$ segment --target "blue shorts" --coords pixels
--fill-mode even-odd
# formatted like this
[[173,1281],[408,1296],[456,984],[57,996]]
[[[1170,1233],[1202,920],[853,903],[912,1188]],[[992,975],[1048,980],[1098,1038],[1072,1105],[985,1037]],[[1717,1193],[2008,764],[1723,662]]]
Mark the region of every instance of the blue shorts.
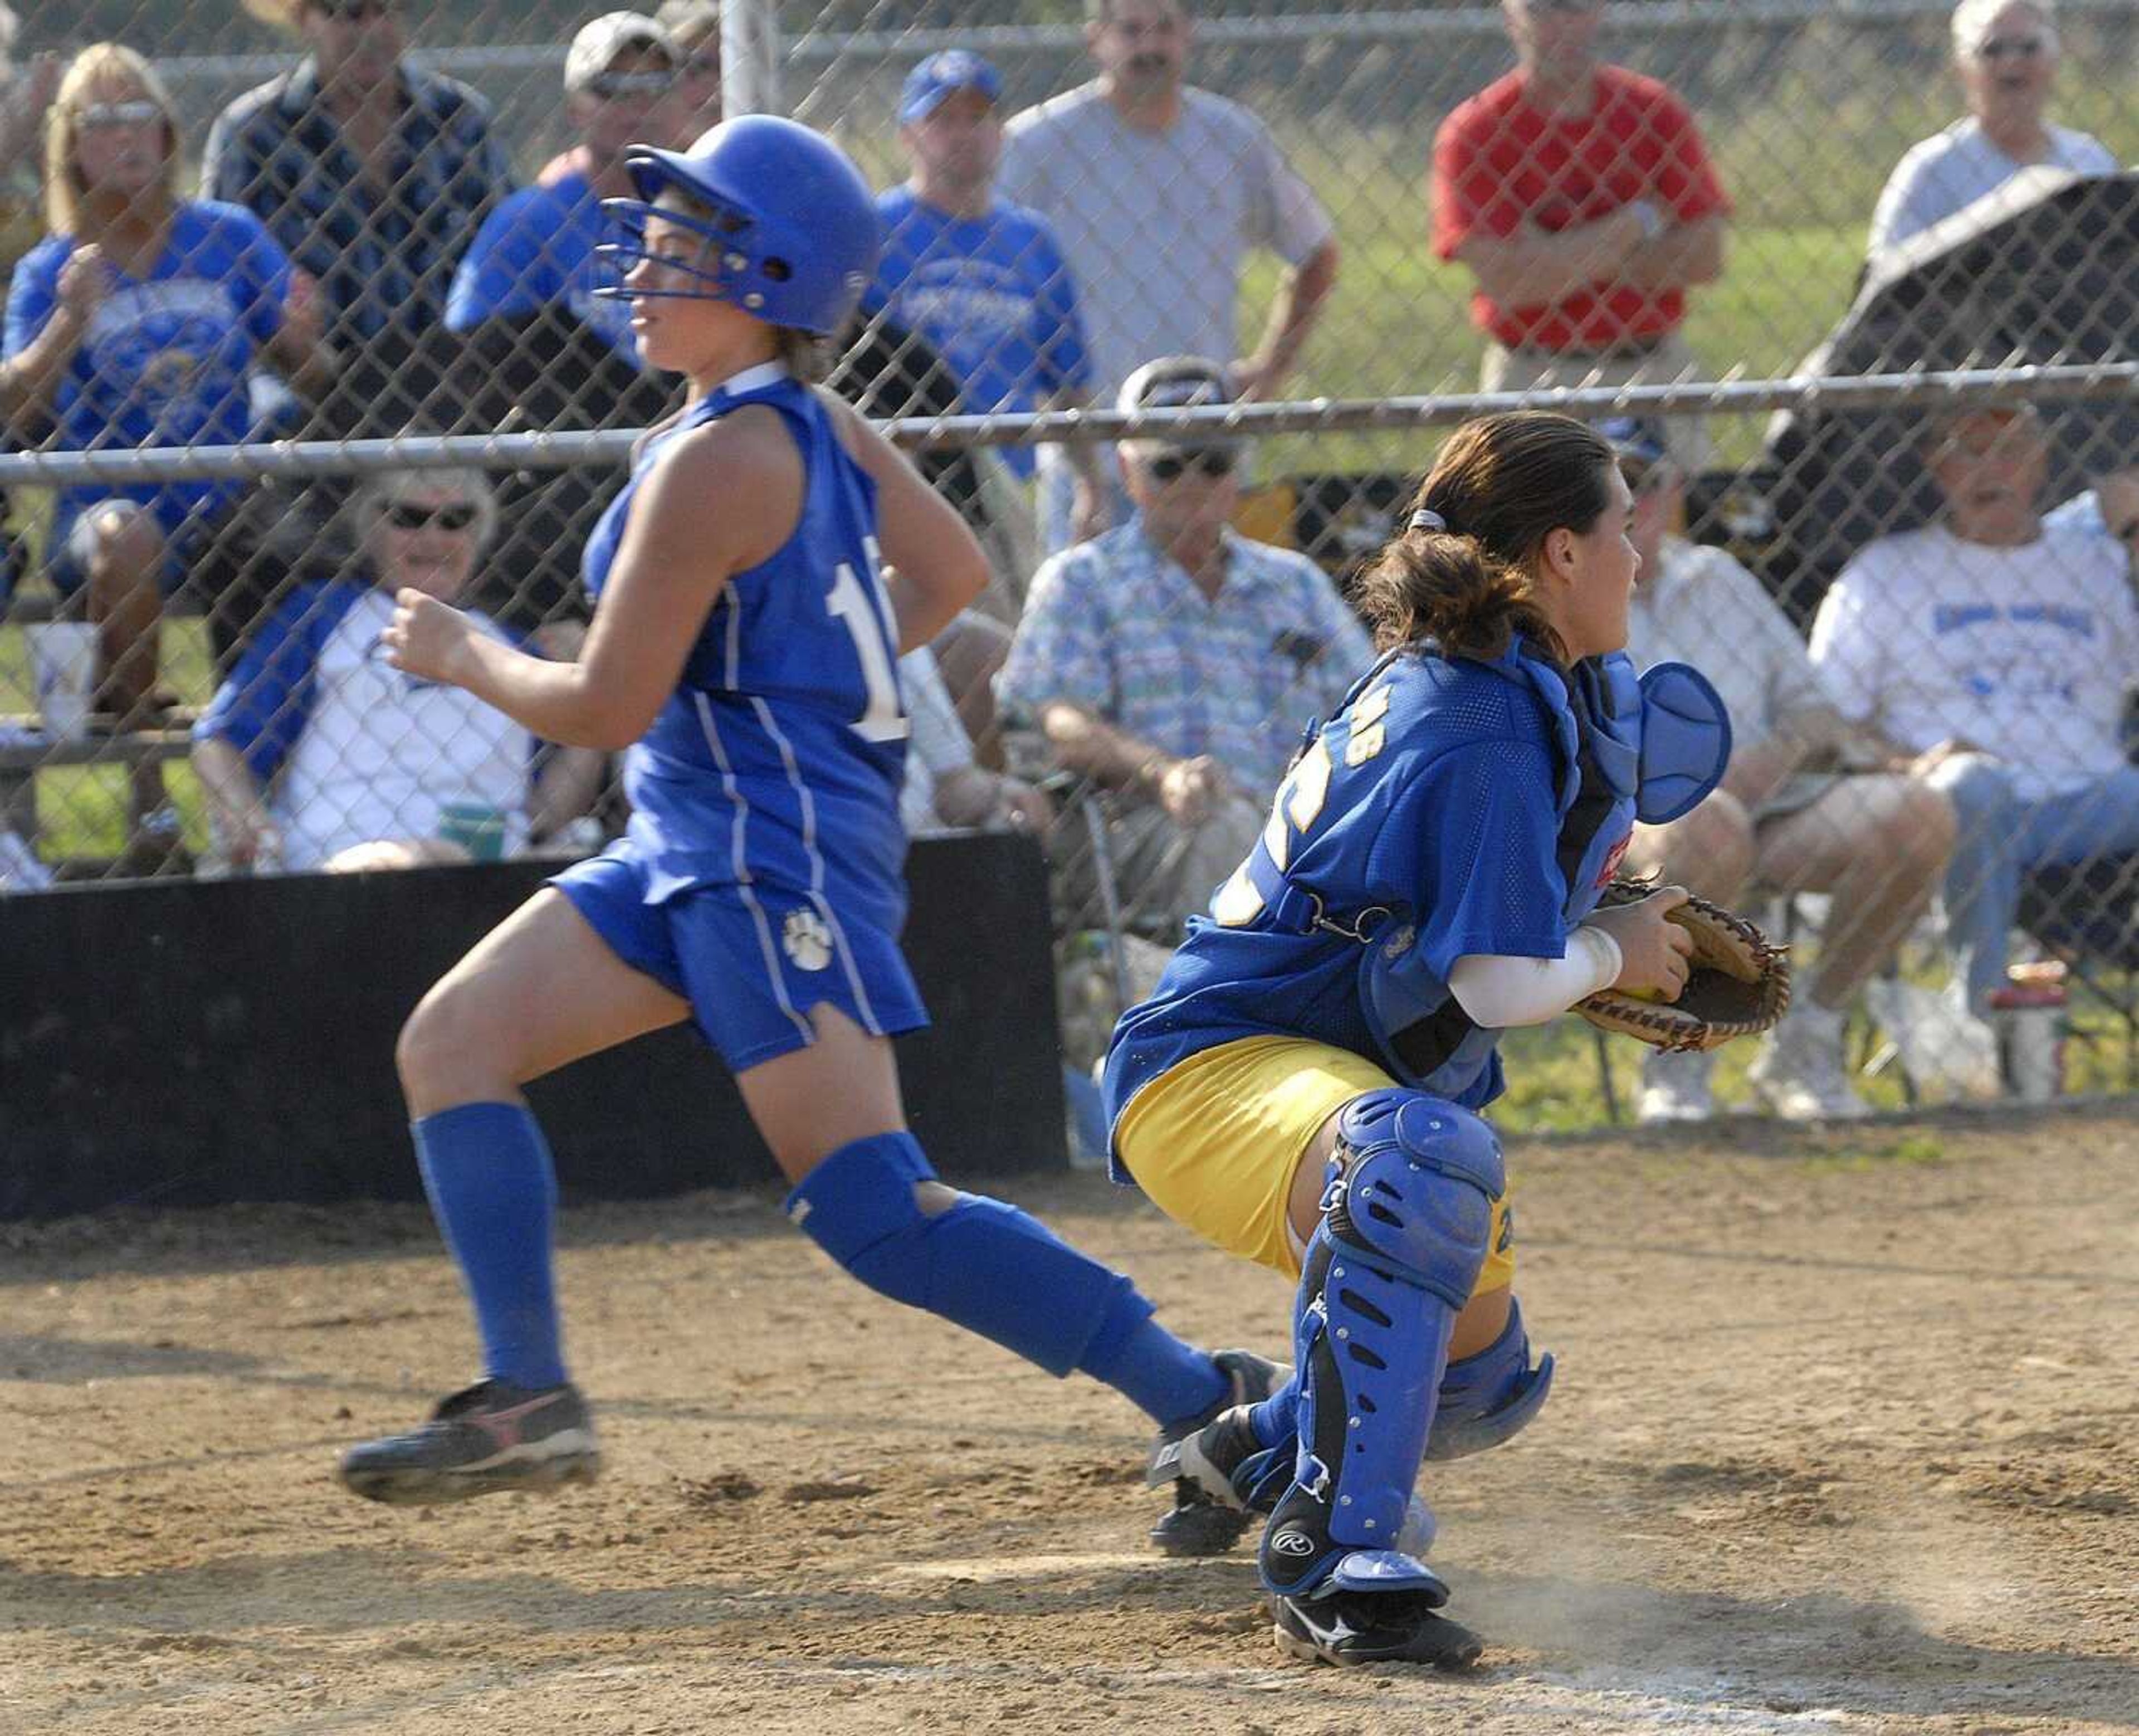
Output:
[[823,895],[765,880],[703,886],[649,903],[646,867],[628,844],[566,869],[551,880],[620,959],[690,1003],[696,1027],[732,1070],[737,1072],[812,1044],[811,1008],[829,1003],[872,1034],[890,1036],[927,1026],[928,1015],[894,935],[871,924],[842,919]]

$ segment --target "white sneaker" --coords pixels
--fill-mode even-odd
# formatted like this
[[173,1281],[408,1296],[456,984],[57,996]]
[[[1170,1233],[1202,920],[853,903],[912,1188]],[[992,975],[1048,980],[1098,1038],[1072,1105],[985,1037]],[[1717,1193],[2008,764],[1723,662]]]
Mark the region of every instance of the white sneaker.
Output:
[[1696,1121],[1708,1119],[1716,1112],[1711,1083],[1716,1059],[1712,1052],[1651,1052],[1644,1057],[1637,1119],[1642,1124]]
[[1765,1041],[1747,1073],[1754,1090],[1780,1118],[1794,1121],[1853,1119],[1868,1115],[1869,1107],[1852,1088],[1843,1060],[1844,1015],[1807,1002],[1795,1004]]
[[1939,992],[1888,979],[1876,979],[1864,986],[1867,1010],[1893,1045],[1902,1065],[1918,1092],[1934,1101],[1993,1101],[2003,1095],[1996,1037],[1989,1024],[1970,1011],[1957,985]]

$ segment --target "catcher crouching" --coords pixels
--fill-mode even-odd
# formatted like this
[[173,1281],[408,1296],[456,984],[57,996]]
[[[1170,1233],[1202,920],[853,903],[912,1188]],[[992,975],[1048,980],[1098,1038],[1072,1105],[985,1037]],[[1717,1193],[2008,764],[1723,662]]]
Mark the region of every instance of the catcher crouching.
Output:
[[[1427,1562],[1436,1522],[1414,1489],[1422,1464],[1502,1446],[1539,1415],[1553,1382],[1552,1357],[1534,1356],[1512,1289],[1516,1251],[1504,1150],[1482,1111],[1504,1089],[1499,1036],[1613,992],[1630,1032],[1675,1042],[1719,1041],[1779,1013],[1788,993],[1781,959],[1750,930],[1671,888],[1608,893],[1637,818],[1660,825],[1691,811],[1718,782],[1731,748],[1728,718],[1711,684],[1684,664],[1636,672],[1622,650],[1637,557],[1626,536],[1632,499],[1608,445],[1583,423],[1534,411],[1477,419],[1456,431],[1354,595],[1383,654],[1295,758],[1257,846],[1190,929],[1153,997],[1121,1019],[1105,1067],[1115,1174],[1210,1242],[1295,1279],[1290,1378],[1160,1445],[1150,1475],[1174,1493],[1153,1538],[1177,1554],[1221,1550],[1265,1513],[1259,1564],[1281,1648],[1338,1665],[1393,1660],[1463,1668],[1483,1643],[1448,1612],[1452,1588]],[[1742,959],[1760,975],[1749,1009],[1712,1006],[1707,978]]]

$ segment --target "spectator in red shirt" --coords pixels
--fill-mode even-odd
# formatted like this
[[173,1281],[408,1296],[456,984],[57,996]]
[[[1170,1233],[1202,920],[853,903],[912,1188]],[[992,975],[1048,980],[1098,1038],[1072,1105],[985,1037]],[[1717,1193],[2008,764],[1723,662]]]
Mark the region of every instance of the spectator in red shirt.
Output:
[[[1485,390],[1655,382],[1698,376],[1700,369],[1681,335],[1687,287],[1716,278],[1723,264],[1723,228],[1730,209],[1689,110],[1662,82],[1599,61],[1594,47],[1603,8],[1599,0],[1502,0],[1518,66],[1455,109],[1437,135],[1432,187],[1433,248],[1440,259],[1462,262],[1476,278],[1472,319],[1490,340],[1481,376]],[[1699,418],[1677,417],[1670,427],[1674,458],[1691,473],[1706,460],[1706,441]]]

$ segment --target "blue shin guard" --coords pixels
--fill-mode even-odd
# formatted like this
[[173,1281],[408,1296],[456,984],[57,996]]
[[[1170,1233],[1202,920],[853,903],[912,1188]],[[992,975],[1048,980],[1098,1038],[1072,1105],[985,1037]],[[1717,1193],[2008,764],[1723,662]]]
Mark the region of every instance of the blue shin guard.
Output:
[[915,1140],[900,1132],[857,1140],[830,1154],[793,1190],[787,1203],[788,1216],[850,1274],[882,1295],[937,1315],[1006,1347],[1059,1377],[1080,1368],[1109,1383],[1160,1419],[1192,1414],[1213,1401],[1224,1384],[1208,1358],[1156,1327],[1150,1306],[1129,1280],[1078,1252],[1016,1206],[959,1193],[942,1212],[926,1212],[916,1199],[916,1186],[937,1179]]
[[1437,1405],[1424,1454],[1428,1462],[1466,1457],[1500,1444],[1526,1426],[1544,1404],[1555,1366],[1553,1356],[1546,1352],[1534,1369],[1519,1305],[1511,1299],[1508,1322],[1492,1346],[1449,1364],[1438,1390]]
[[1395,1547],[1436,1412],[1451,1331],[1489,1253],[1493,1204],[1505,1186],[1498,1138],[1481,1118],[1441,1098],[1395,1087],[1355,1098],[1342,1112],[1322,1221],[1307,1249],[1295,1317],[1295,1366],[1301,1373],[1298,1453],[1292,1481],[1265,1532],[1259,1562],[1265,1586],[1280,1596],[1312,1598],[1349,1591],[1415,1591],[1437,1602],[1446,1591],[1429,1569]]

